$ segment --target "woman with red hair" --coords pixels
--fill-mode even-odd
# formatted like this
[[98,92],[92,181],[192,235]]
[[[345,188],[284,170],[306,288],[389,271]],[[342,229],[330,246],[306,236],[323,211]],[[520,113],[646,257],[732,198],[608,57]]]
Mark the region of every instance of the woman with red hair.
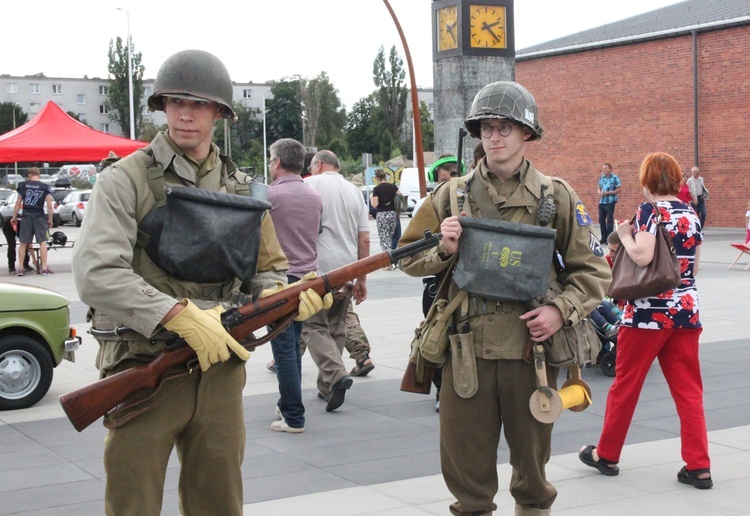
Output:
[[[653,153],[646,156],[641,166],[639,178],[647,201],[637,211],[635,227],[626,222],[614,225],[626,252],[640,266],[647,266],[654,258],[658,217],[668,230],[674,243],[681,268],[682,283],[677,287],[655,296],[626,301],[618,336],[616,376],[607,398],[603,429],[597,446],[589,445],[580,450],[579,459],[609,477],[619,474],[618,463],[644,381],[653,362],[657,357],[675,403],[680,422],[682,457],[686,464],[677,474],[677,481],[703,490],[712,487],[706,425],[703,404],[703,389],[699,358],[699,339],[702,329],[699,316],[697,291],[694,278],[698,270],[702,232],[698,217],[688,204],[677,198],[682,175],[678,162],[667,153]],[[654,204],[659,213],[654,214]]]

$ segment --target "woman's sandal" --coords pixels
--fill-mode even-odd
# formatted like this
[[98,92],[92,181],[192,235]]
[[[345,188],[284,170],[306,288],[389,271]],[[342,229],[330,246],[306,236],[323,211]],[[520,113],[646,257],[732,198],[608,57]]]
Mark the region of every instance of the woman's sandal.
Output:
[[598,461],[593,458],[593,450],[597,448],[593,445],[589,445],[579,452],[579,459],[585,464],[596,469],[601,473],[607,476],[617,476],[619,473],[619,468],[616,462],[613,462],[600,457]]
[[[710,469],[706,469],[688,470],[685,465],[677,474],[677,480],[681,483],[691,485],[698,489],[710,489],[714,485],[710,474]],[[709,473],[709,477],[704,479],[698,478],[700,474]]]

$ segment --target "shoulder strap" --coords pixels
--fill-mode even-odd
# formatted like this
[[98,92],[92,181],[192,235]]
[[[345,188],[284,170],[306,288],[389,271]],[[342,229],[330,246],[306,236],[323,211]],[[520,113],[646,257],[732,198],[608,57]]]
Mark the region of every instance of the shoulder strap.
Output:
[[164,206],[166,202],[164,171],[162,167],[156,159],[152,149],[151,150],[150,146],[143,150],[150,158],[146,165],[149,188],[156,201],[156,207],[159,208]]

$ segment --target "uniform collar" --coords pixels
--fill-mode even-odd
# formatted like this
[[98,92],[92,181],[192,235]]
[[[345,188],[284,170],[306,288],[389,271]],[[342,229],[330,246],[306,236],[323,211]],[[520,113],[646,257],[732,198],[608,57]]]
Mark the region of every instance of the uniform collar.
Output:
[[533,206],[537,205],[542,196],[542,188],[541,173],[537,171],[531,162],[525,158],[519,168],[509,179],[520,182],[520,186],[514,190],[510,197],[506,199],[498,194],[493,183],[489,178],[489,171],[486,166],[486,160],[482,160],[476,170],[480,179],[488,189],[488,192],[497,206],[499,200],[500,207]]
[[186,157],[175,143],[171,139],[166,132],[159,132],[154,139],[151,144],[155,159],[165,170],[169,169],[173,171],[184,180],[195,185],[198,183],[199,171],[209,171],[221,165],[219,158],[219,149],[215,144],[211,144],[211,149],[207,158],[202,167],[198,165],[195,161]]

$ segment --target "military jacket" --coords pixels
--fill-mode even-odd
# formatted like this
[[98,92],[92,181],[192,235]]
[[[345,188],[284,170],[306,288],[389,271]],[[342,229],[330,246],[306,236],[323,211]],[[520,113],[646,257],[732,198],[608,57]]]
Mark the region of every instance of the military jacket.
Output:
[[92,308],[94,328],[106,331],[123,325],[134,330],[117,339],[102,338],[97,363],[103,376],[122,362],[129,360],[148,361],[164,349],[164,331],[159,323],[176,302],[187,297],[203,308],[213,307],[220,303],[227,307],[236,306],[258,295],[262,289],[273,285],[279,281],[286,283],[287,260],[278,242],[270,216],[266,213],[263,218],[256,276],[244,285],[237,279],[216,283],[194,283],[175,278],[152,262],[138,242],[138,223],[157,204],[148,175],[155,161],[164,172],[164,183],[233,193],[246,184],[244,175],[220,159],[219,150],[214,144],[207,160],[199,169],[179,153],[166,134],[160,132],[149,146],[114,163],[103,171],[93,191],[87,210],[87,216],[74,248],[73,269],[75,281],[81,300]]
[[[592,222],[577,195],[564,180],[557,178],[547,179],[526,159],[515,174],[502,183],[490,176],[486,166],[486,161],[482,160],[477,168],[467,176],[451,180],[458,182],[458,189],[467,192],[463,210],[475,217],[491,218],[535,225],[538,204],[543,195],[542,185],[552,183],[556,209],[556,215],[548,227],[556,229],[556,246],[565,264],[565,273],[560,275],[551,262],[549,272],[550,282],[560,280],[564,291],[551,301],[561,312],[566,326],[575,324],[597,307],[601,301],[611,280],[611,273],[598,241],[591,231]],[[476,356],[485,359],[521,359],[524,346],[530,337],[526,324],[518,317],[530,309],[526,303],[489,300],[469,295],[468,326],[472,332]],[[439,233],[441,221],[452,215],[450,205],[450,183],[446,182],[434,190],[415,215],[400,240],[399,245],[404,245],[422,238],[424,229]],[[444,273],[451,275],[452,270],[446,270],[451,259],[442,243],[437,247],[400,261],[401,269],[413,276],[423,276]],[[485,187],[497,211],[490,214],[481,213],[470,191],[479,186]],[[448,298],[453,298],[460,290],[451,280]],[[470,182],[480,182],[469,187]]]

